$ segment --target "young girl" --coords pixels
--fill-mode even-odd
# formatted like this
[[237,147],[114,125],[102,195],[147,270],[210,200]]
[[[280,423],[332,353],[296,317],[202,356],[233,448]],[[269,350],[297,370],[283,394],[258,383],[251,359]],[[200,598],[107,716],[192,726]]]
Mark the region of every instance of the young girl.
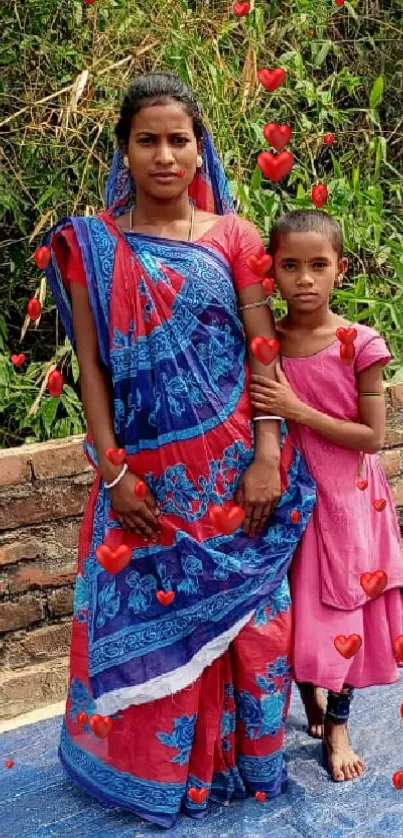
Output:
[[[278,365],[277,382],[264,380],[254,374],[251,379],[252,403],[256,409],[286,417],[294,444],[304,456],[317,485],[317,505],[294,559],[291,571],[291,587],[294,606],[294,673],[306,707],[311,735],[324,738],[325,753],[333,779],[340,781],[351,779],[362,773],[365,764],[350,748],[347,727],[353,688],[392,683],[399,678],[392,640],[403,631],[403,606],[402,602],[403,566],[400,533],[391,495],[377,455],[384,442],[385,408],[381,370],[392,358],[384,340],[373,329],[358,323],[351,324],[328,308],[332,288],[340,283],[347,268],[340,225],[323,211],[294,211],[281,218],[271,231],[270,248],[279,292],[287,304],[287,315],[277,324],[282,356],[282,370]],[[363,588],[379,579],[378,595],[369,597]],[[329,690],[326,711],[324,697],[319,687]],[[377,571],[384,572],[376,577],[364,576]]]

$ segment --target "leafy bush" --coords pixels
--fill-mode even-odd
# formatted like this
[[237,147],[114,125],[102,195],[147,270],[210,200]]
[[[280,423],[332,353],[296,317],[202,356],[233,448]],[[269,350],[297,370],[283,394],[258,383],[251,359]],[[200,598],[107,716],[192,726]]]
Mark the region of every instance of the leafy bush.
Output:
[[[2,317],[0,324],[0,446],[73,434],[84,426],[77,390],[77,371],[72,352],[60,334],[57,314],[49,296],[39,328],[29,330],[22,345],[29,361],[27,372],[15,371],[9,360],[10,353],[19,351],[19,339],[27,299],[38,288],[41,277],[31,257],[43,230],[65,215],[97,212],[103,204],[103,188],[113,150],[113,131],[123,91],[134,74],[147,70],[173,68],[196,89],[228,172],[240,209],[267,234],[274,218],[287,209],[311,206],[311,185],[322,180],[329,188],[328,208],[342,222],[351,269],[343,289],[335,293],[337,308],[350,320],[370,323],[385,335],[395,356],[387,375],[403,381],[403,314],[402,123],[403,87],[402,36],[403,0],[347,0],[341,9],[331,0],[256,0],[248,17],[239,20],[232,12],[230,0],[99,0],[88,7],[78,0],[5,0],[0,11],[2,39],[0,90],[3,102],[0,124],[0,209],[1,237],[0,278]],[[290,146],[297,160],[290,177],[275,185],[264,179],[256,165],[256,154],[267,147],[262,130],[266,122],[290,123],[294,133]],[[40,391],[50,364],[61,363],[69,383],[58,402]],[[287,71],[287,83],[271,95],[257,82],[256,71],[262,67],[283,66]],[[323,135],[331,130],[337,136],[333,146],[323,145]]]

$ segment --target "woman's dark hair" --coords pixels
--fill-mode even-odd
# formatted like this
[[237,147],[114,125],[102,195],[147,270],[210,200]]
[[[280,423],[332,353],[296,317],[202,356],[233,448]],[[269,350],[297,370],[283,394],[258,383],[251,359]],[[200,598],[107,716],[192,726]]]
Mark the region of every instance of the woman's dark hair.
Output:
[[269,252],[274,255],[279,245],[281,237],[285,236],[291,233],[299,233],[314,232],[324,234],[330,239],[331,243],[339,258],[343,256],[343,233],[340,225],[334,218],[323,211],[317,210],[295,210],[284,215],[275,223],[270,233],[269,248]]
[[133,116],[137,113],[146,105],[154,106],[167,104],[171,99],[182,104],[186,112],[192,120],[194,133],[198,142],[202,139],[204,127],[200,107],[191,89],[174,73],[163,72],[159,73],[147,73],[136,78],[130,85],[122,102],[120,117],[115,129],[115,133],[120,145],[128,145]]

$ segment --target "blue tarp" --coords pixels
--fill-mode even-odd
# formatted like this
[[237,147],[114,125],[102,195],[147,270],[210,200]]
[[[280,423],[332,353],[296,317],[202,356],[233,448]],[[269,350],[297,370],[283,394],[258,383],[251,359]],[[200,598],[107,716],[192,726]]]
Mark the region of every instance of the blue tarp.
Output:
[[[61,719],[55,718],[0,735],[0,838],[105,838],[152,836],[163,835],[178,838],[302,838],[382,838],[389,836],[403,837],[403,791],[394,790],[391,778],[394,772],[403,769],[403,721],[399,710],[403,700],[403,679],[391,687],[372,688],[358,692],[352,705],[352,745],[366,760],[368,767],[365,777],[338,785],[331,781],[322,765],[321,743],[309,738],[305,731],[302,707],[298,694],[294,691],[287,728],[287,747],[290,779],[287,793],[273,801],[258,804],[254,798],[236,802],[225,808],[214,804],[206,820],[195,822],[183,817],[175,828],[169,832],[145,823],[130,815],[102,807],[95,801],[71,785],[58,762],[57,749]],[[14,768],[8,770],[3,763],[10,758],[15,760]]]

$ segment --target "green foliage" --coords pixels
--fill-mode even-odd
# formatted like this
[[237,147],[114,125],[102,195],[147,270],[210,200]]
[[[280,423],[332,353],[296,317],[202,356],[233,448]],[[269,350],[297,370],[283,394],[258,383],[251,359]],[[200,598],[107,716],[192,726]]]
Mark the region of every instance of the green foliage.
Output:
[[[2,113],[0,120],[0,280],[2,318],[0,322],[0,446],[14,445],[25,440],[58,437],[79,431],[83,426],[77,388],[77,370],[72,351],[60,340],[57,316],[49,297],[39,330],[29,330],[22,347],[29,361],[27,371],[15,371],[9,361],[9,353],[20,351],[19,339],[27,298],[33,294],[41,278],[31,257],[43,230],[65,215],[99,211],[103,202],[103,188],[113,149],[113,131],[123,91],[131,77],[143,70],[174,68],[196,89],[228,172],[240,211],[256,223],[266,237],[274,218],[287,209],[312,206],[309,193],[316,182],[326,182],[329,192],[328,208],[342,223],[350,269],[344,288],[334,295],[338,310],[351,320],[369,323],[385,335],[395,356],[387,375],[403,381],[403,272],[402,165],[403,60],[402,37],[403,0],[348,0],[341,9],[329,0],[255,0],[253,12],[241,21],[231,12],[232,0],[100,0],[88,7],[80,0],[4,0],[0,12],[2,39],[0,82]],[[289,123],[294,131],[290,147],[297,161],[290,177],[274,186],[264,179],[256,166],[256,154],[266,147],[262,127],[268,122]],[[38,394],[50,363],[62,363],[68,384],[60,401]],[[257,68],[283,66],[287,71],[287,83],[272,95],[256,82]],[[323,146],[323,134],[330,131],[337,135],[334,146]],[[89,73],[81,91],[73,87],[85,69]]]

